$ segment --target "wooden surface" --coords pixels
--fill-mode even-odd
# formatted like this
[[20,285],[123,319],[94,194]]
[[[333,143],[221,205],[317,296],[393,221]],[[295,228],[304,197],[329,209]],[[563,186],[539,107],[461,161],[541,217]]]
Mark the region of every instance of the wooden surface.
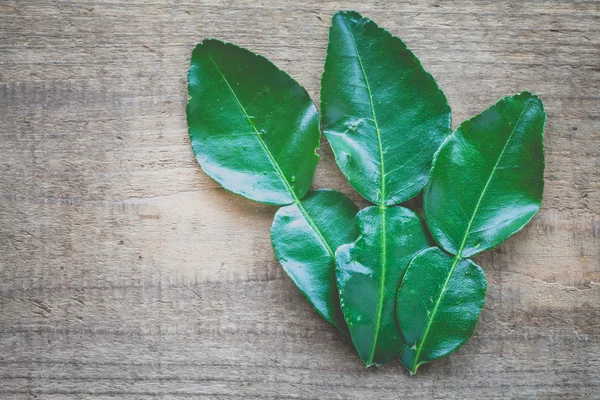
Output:
[[[600,6],[598,1],[492,1],[420,2],[284,0],[175,2],[160,0],[130,4],[114,1],[0,1],[0,399],[116,399],[349,398],[353,399],[492,398],[600,398]],[[277,265],[270,245],[269,230],[275,208],[259,205],[225,192],[199,170],[190,147],[185,120],[186,72],[192,47],[207,36],[234,42],[268,57],[305,86],[317,103],[330,17],[339,8],[357,9],[405,40],[444,89],[454,113],[454,126],[508,94],[528,89],[540,95],[547,106],[545,198],[541,212],[528,227],[495,250],[476,258],[489,279],[488,298],[474,337],[454,355],[423,368],[411,379],[397,360],[380,369],[365,370],[350,344],[316,315]],[[340,189],[364,206],[339,173],[324,141],[314,186]]]

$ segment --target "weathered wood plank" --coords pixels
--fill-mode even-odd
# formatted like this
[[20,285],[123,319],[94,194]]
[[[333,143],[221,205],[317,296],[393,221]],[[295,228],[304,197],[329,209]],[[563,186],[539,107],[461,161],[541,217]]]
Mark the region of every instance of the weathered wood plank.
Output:
[[[351,398],[600,398],[600,18],[598,1],[325,2],[261,1],[141,2],[135,5],[121,1],[74,1],[64,2],[3,2],[0,6],[0,370],[0,398],[15,399]],[[419,375],[410,379],[398,362],[365,371],[350,344],[316,315],[282,272],[273,256],[268,233],[275,208],[255,204],[222,190],[198,169],[190,149],[185,119],[186,72],[192,47],[206,36],[231,41],[265,55],[296,78],[317,101],[330,16],[341,7],[357,9],[404,39],[444,89],[454,113],[454,125],[505,95],[528,89],[541,95],[548,111],[546,188],[543,209],[526,230],[477,260],[489,278],[488,299],[473,339],[450,358],[423,367]],[[364,206],[336,169],[329,146],[323,142],[315,186],[340,189]]]

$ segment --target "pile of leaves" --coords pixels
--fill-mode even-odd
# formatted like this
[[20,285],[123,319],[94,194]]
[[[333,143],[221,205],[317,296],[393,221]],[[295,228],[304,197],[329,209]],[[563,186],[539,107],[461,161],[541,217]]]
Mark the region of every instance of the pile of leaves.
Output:
[[[483,270],[468,258],[493,248],[524,227],[538,211],[542,200],[544,163],[543,138],[545,114],[541,100],[529,91],[506,97],[451,131],[451,111],[443,92],[403,42],[356,12],[338,12],[332,19],[321,90],[321,116],[304,88],[268,60],[245,49],[207,38],[193,50],[188,77],[189,98],[187,117],[193,150],[203,171],[226,189],[257,202],[281,206],[275,215],[271,231],[272,244],[279,263],[319,314],[351,339],[365,366],[380,366],[397,355],[412,375],[423,364],[445,356],[459,348],[472,335],[485,300],[487,283]],[[373,205],[358,211],[353,202],[340,192],[325,189],[309,190],[319,157],[320,126],[334,153],[337,165],[354,189]],[[423,217],[399,204],[423,192]]]

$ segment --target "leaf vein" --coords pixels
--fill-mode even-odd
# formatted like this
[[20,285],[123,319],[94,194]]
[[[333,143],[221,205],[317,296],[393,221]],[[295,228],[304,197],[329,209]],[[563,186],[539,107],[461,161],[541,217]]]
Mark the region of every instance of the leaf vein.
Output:
[[385,287],[387,262],[385,208],[385,172],[383,154],[380,131],[378,124],[374,106],[372,92],[370,86],[355,39],[350,27],[345,19],[346,27],[352,41],[356,55],[365,83],[372,115],[372,121],[375,128],[379,154],[380,182],[380,204],[379,204],[382,227],[381,234],[381,278],[377,312],[374,335],[368,364],[372,364],[376,349],[381,322]]
[[209,54],[209,58],[223,79],[244,115],[246,120],[253,129],[256,137],[259,141],[266,155],[291,195],[295,204],[301,212],[312,229],[316,234],[324,247],[331,257],[335,257],[335,254],[325,239],[322,233],[318,228],[300,201],[271,152],[264,141],[260,136],[259,132],[249,116],[245,108],[239,99],[233,88],[213,58]]
[[413,373],[416,372],[416,368],[420,365],[419,358],[422,349],[428,335],[434,319],[438,310],[453,273],[458,263],[462,258],[462,253],[471,229],[472,224],[481,204],[483,198],[490,184],[509,143],[517,129],[522,118],[526,112],[529,104],[526,104],[517,121],[513,129],[509,135],[501,151],[479,198],[465,232],[462,241],[446,279],[441,289],[435,305],[429,319],[421,341],[418,346],[415,354],[413,366]]

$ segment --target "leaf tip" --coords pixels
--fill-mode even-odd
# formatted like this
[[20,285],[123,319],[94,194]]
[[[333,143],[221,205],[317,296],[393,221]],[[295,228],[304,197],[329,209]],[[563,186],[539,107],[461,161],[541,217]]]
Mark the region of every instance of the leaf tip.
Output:
[[334,14],[334,15],[331,20],[335,20],[338,16],[339,17],[346,19],[352,19],[354,23],[355,22],[364,18],[361,14],[356,11],[352,10],[341,10]]
[[512,96],[516,99],[520,99],[525,101],[527,100],[531,100],[535,102],[541,107],[542,111],[544,110],[544,107],[542,99],[536,94],[531,92],[531,91],[526,90]]

